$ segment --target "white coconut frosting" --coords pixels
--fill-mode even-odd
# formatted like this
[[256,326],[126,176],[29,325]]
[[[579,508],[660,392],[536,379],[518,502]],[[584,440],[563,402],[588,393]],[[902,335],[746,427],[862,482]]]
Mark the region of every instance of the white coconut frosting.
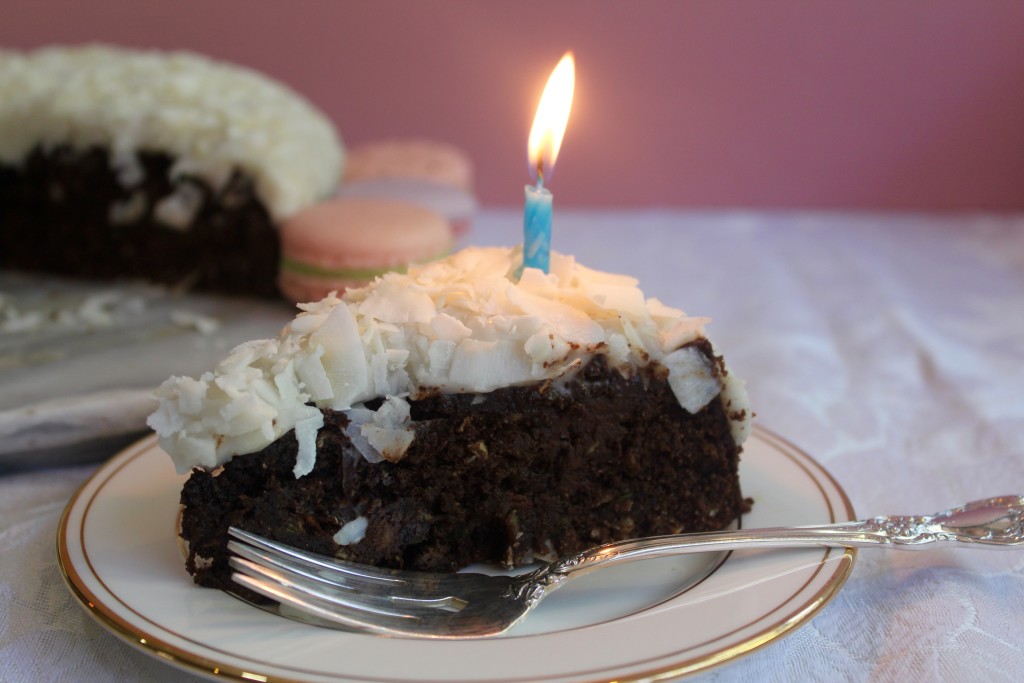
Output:
[[[146,52],[95,45],[70,48],[47,48],[28,53],[0,51],[0,163],[18,165],[37,144],[46,147],[66,144],[81,150],[95,145],[108,148],[115,171],[124,187],[133,188],[143,180],[138,151],[163,151],[176,158],[171,178],[187,174],[205,179],[215,190],[222,188],[237,168],[253,179],[259,196],[275,219],[281,219],[335,191],[342,169],[343,152],[336,131],[326,117],[296,93],[252,70],[219,63],[194,54]],[[188,197],[181,197],[165,210],[179,213],[188,209]]]
[[[414,438],[407,400],[437,391],[484,393],[504,387],[553,382],[569,376],[593,354],[605,354],[610,365],[624,371],[656,362],[668,369],[668,382],[683,408],[695,413],[716,398],[724,403],[737,444],[746,439],[751,415],[743,385],[728,372],[719,372],[691,342],[703,337],[707,318],[691,317],[643,295],[634,278],[590,270],[566,255],[552,253],[550,275],[528,267],[517,277],[522,252],[507,248],[470,248],[441,261],[382,276],[368,286],[301,306],[302,311],[276,338],[239,345],[216,369],[197,378],[171,377],[156,391],[160,408],[147,421],[181,473],[195,466],[213,468],[234,456],[257,451],[294,428],[299,446],[295,476],[308,473],[314,465],[316,434],[323,421],[320,408],[348,411],[352,441],[369,461],[400,459]],[[375,412],[364,407],[364,401],[386,398]]]

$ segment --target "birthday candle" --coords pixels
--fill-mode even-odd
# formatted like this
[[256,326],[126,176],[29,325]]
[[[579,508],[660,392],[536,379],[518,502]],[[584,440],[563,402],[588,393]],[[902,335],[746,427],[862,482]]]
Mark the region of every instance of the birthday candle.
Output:
[[551,233],[553,195],[544,185],[545,178],[550,178],[563,139],[572,102],[574,87],[574,60],[571,52],[567,52],[551,74],[542,95],[528,139],[528,154],[530,169],[536,184],[525,188],[523,266],[537,268],[548,273]]
[[536,186],[526,185],[525,192],[523,266],[537,268],[547,273],[549,269],[549,261],[552,215],[553,196],[550,191],[542,186],[540,180]]

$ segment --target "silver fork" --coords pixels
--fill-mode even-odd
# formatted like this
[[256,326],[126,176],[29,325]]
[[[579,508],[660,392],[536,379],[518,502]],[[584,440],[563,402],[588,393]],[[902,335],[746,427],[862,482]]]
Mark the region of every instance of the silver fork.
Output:
[[921,550],[934,544],[967,547],[1006,548],[1024,545],[1024,496],[1003,496],[977,501],[929,516],[883,516],[855,522],[816,526],[756,529],[650,537],[602,545],[559,560],[520,576],[493,576],[471,573],[432,573],[386,569],[350,563],[302,551],[231,527],[229,545],[234,581],[279,603],[280,607],[259,605],[283,616],[320,625],[394,636],[441,639],[477,638],[501,634],[523,619],[542,599],[570,579],[602,567],[643,559],[708,551],[809,546],[830,547],[885,547]]

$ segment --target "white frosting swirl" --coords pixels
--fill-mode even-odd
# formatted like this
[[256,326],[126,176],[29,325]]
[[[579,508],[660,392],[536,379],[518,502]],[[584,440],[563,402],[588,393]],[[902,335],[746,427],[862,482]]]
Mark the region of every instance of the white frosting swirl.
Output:
[[196,379],[171,377],[155,392],[161,406],[148,420],[181,472],[194,466],[213,467],[238,454],[258,451],[294,427],[299,443],[297,477],[313,468],[316,430],[323,424],[319,407],[348,410],[374,398],[392,397],[373,418],[358,417],[362,436],[387,459],[396,460],[409,444],[408,415],[399,397],[416,398],[431,391],[484,393],[504,387],[539,383],[566,374],[595,353],[605,354],[611,366],[625,369],[657,362],[668,368],[670,385],[684,409],[694,413],[719,395],[727,408],[738,444],[746,438],[750,414],[743,385],[727,373],[724,382],[703,354],[687,344],[704,336],[706,318],[690,317],[643,295],[634,278],[589,270],[567,255],[552,253],[550,275],[529,267],[516,277],[521,251],[507,248],[470,248],[441,261],[411,268],[407,274],[389,273],[360,289],[299,306],[304,310],[273,340],[253,341],[237,347],[216,369]]
[[141,181],[137,151],[164,151],[176,158],[171,177],[189,174],[204,178],[215,190],[221,188],[237,168],[253,178],[259,197],[278,220],[333,193],[341,176],[343,151],[334,128],[325,116],[292,90],[249,69],[218,63],[192,53],[145,52],[95,45],[71,48],[48,48],[26,53],[0,51],[0,163],[19,164],[34,147],[67,144],[79,150],[98,145],[109,148],[112,164],[125,187],[133,187]]

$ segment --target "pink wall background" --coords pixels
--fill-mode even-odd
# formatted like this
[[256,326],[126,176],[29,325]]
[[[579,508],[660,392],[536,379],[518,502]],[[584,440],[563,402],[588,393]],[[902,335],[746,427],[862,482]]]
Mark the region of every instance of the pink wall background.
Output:
[[162,3],[122,0],[4,0],[0,47],[27,48],[53,43],[101,41],[139,47],[186,48],[257,68],[292,85],[329,113],[348,144],[402,135],[444,139],[464,147],[477,163],[477,192],[487,206],[519,206],[526,180],[525,140],[545,78],[566,48],[577,53],[577,97],[556,172],[550,184],[559,206],[788,207],[953,210],[1019,210],[1024,208],[1024,4],[1016,0],[863,0],[849,3],[824,0],[713,0],[621,2],[602,0],[487,2],[480,1],[186,0]]

